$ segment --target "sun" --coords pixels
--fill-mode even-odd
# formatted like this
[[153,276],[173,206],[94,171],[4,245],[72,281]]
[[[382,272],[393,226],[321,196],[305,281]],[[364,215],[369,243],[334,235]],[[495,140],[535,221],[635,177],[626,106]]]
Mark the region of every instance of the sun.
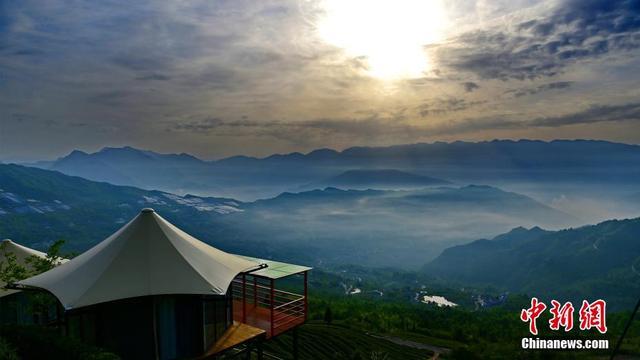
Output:
[[424,50],[425,45],[436,43],[443,40],[445,27],[447,23],[445,7],[441,0],[324,0],[321,5],[322,15],[317,25],[319,36],[326,42],[343,49],[348,55],[366,60],[367,74],[382,79],[420,78],[429,67],[429,60]]

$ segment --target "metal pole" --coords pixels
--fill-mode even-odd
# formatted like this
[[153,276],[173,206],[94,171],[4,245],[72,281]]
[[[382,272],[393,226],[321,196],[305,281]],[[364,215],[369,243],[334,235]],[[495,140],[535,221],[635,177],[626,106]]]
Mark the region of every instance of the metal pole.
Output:
[[304,273],[304,317],[305,321],[307,320],[308,306],[308,302],[307,298],[308,296],[308,273],[306,270]]
[[243,323],[246,323],[246,280],[246,276],[243,272],[242,277],[242,287],[243,285],[242,292],[242,297],[243,315]]
[[629,328],[630,327],[637,312],[640,307],[640,298],[639,298],[633,311],[614,349],[614,350],[611,355],[610,359],[613,360],[614,358],[617,354],[625,336]]
[[254,274],[253,276],[253,280],[254,294],[254,307],[258,308],[257,307],[258,305],[257,298],[257,278]]
[[269,336],[272,337],[274,334],[274,279],[270,279],[270,332]]

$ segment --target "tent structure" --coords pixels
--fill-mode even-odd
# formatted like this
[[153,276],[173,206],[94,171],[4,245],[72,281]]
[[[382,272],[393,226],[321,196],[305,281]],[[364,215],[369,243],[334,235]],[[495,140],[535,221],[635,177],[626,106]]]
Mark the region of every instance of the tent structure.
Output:
[[[139,214],[115,233],[84,253],[46,272],[15,283],[15,288],[45,290],[58,299],[61,316],[59,327],[64,334],[112,351],[126,359],[169,359],[214,356],[244,344],[246,350],[255,347],[259,349],[261,341],[301,325],[307,317],[307,272],[312,268],[230,254],[210,246],[179,229],[150,209],[143,209]],[[303,276],[304,294],[296,294],[276,289],[275,280]]]
[[225,295],[232,281],[239,273],[259,269],[261,265],[253,261],[221,251],[202,242],[179,229],[150,209],[144,209],[136,217],[115,233],[89,250],[66,263],[44,273],[19,282],[19,286],[45,289],[57,297],[66,310],[122,299],[155,295],[182,294]]
[[[0,263],[4,262],[8,254],[14,254],[17,264],[28,268],[29,266],[27,259],[33,256],[41,258],[45,258],[46,254],[42,252],[20,245],[9,239],[5,239],[0,242]],[[0,280],[0,297],[7,296],[19,292],[19,290],[8,289],[4,289],[5,283]]]

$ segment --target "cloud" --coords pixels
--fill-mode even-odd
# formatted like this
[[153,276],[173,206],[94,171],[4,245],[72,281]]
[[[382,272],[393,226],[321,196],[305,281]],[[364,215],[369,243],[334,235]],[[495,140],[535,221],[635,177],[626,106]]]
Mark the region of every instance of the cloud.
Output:
[[550,116],[516,120],[508,115],[500,115],[488,117],[470,118],[449,123],[433,130],[442,134],[457,134],[485,130],[526,129],[548,127],[552,128],[573,125],[590,124],[603,122],[640,121],[640,103],[628,103],[617,105],[592,105],[584,110],[557,116]]
[[[612,104],[635,104],[640,60],[635,60],[640,42],[637,5],[629,1],[539,1],[456,1],[451,3],[460,16],[451,16],[451,36],[442,43],[425,46],[430,68],[422,78],[397,81],[382,80],[367,76],[368,60],[322,41],[314,24],[322,12],[316,0],[135,1],[113,0],[108,1],[22,0],[3,3],[0,19],[0,119],[4,118],[3,156],[17,157],[27,151],[43,157],[69,151],[71,147],[91,148],[126,144],[168,151],[198,152],[203,156],[220,156],[240,153],[261,154],[320,146],[425,141],[444,135],[486,136],[486,129],[514,129],[535,138],[540,127],[630,117],[635,110]],[[638,136],[621,125],[619,135],[640,140]],[[19,139],[32,138],[35,145],[27,150]],[[583,104],[601,104],[585,109]],[[576,108],[583,110],[572,118]]]
[[479,85],[473,82],[465,82],[462,84],[466,92],[472,92],[475,90],[479,89],[480,87]]
[[225,123],[222,119],[216,118],[208,118],[200,120],[183,122],[177,124],[166,130],[181,130],[195,132],[207,132],[215,129],[225,125]]
[[135,78],[137,80],[146,81],[151,80],[162,81],[166,81],[171,80],[171,77],[167,75],[156,73],[152,73],[148,75],[142,75]]
[[555,90],[566,89],[570,88],[574,82],[568,81],[559,81],[540,85],[536,87],[532,87],[509,90],[504,93],[508,94],[512,93],[516,97],[520,97],[537,94],[543,92],[551,90]]
[[537,126],[553,127],[577,124],[586,124],[600,122],[631,121],[636,121],[640,120],[640,103],[630,103],[619,105],[594,105],[583,111],[559,116],[543,117],[535,119],[527,124],[530,126]]
[[417,107],[417,111],[422,118],[430,115],[439,115],[466,110],[474,106],[486,103],[486,101],[468,101],[464,98],[450,97],[448,98],[443,98],[425,102]]
[[599,57],[606,54],[637,49],[640,45],[640,9],[637,1],[631,0],[614,1],[604,0],[575,0],[563,2],[550,16],[538,18],[518,23],[515,28],[497,27],[465,33],[448,44],[436,49],[436,53],[441,60],[454,70],[470,72],[483,79],[498,79],[502,80],[515,79],[522,80],[553,76],[563,71],[565,67],[577,61]]

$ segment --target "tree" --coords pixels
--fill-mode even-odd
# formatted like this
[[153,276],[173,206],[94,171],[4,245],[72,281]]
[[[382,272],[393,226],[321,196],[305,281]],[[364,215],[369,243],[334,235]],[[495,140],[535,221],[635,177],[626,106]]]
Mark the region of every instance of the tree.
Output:
[[0,254],[4,256],[4,260],[0,262],[0,281],[6,284],[12,284],[18,281],[26,278],[30,276],[30,271],[24,266],[18,263],[16,255],[7,249],[7,244],[3,243],[0,247]]
[[[47,271],[60,264],[63,258],[60,254],[60,250],[65,240],[57,240],[48,249],[45,257],[31,256],[25,259],[25,265],[18,263],[16,255],[6,249],[6,244],[1,245],[0,252],[3,256],[4,260],[0,262],[0,281],[9,284],[14,284],[19,281],[39,274]],[[29,305],[34,315],[46,320],[49,316],[49,310],[56,305],[57,300],[47,293],[39,292],[27,292],[27,295],[30,299]]]
[[45,257],[43,258],[35,256],[29,257],[26,261],[32,268],[33,276],[47,271],[51,269],[60,264],[60,263],[63,258],[61,255],[61,248],[65,241],[61,239],[54,242],[49,248]]
[[25,259],[25,265],[18,263],[16,255],[7,249],[7,244],[0,245],[0,254],[3,255],[4,260],[0,262],[0,281],[8,284],[12,284],[16,282],[47,271],[60,264],[60,261],[63,259],[60,253],[61,248],[65,241],[63,240],[56,240],[49,248],[45,257],[31,256]]

